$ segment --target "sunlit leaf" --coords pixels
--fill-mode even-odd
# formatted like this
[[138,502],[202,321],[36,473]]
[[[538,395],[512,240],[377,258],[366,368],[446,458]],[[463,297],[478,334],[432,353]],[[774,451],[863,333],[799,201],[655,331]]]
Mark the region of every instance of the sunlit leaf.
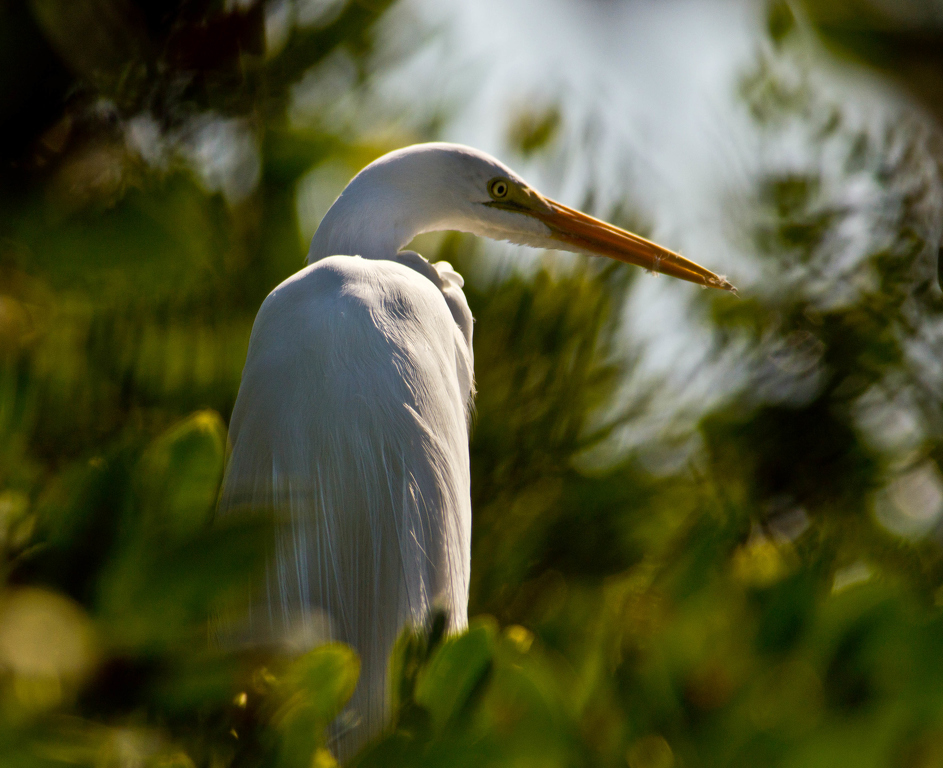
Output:
[[325,746],[325,728],[341,711],[353,693],[359,676],[360,666],[359,659],[349,647],[338,644],[330,644],[312,650],[293,663],[279,682],[275,695],[281,702],[273,717],[273,722],[280,735],[279,765],[305,767],[324,764],[328,756],[318,751]]

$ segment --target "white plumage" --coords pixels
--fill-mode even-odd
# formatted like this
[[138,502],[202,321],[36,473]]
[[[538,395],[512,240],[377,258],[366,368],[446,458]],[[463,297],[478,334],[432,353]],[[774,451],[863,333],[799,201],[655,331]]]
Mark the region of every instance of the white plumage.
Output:
[[459,277],[447,263],[431,264],[416,253],[400,251],[419,232],[451,229],[533,245],[600,253],[713,287],[732,288],[724,279],[654,244],[544,198],[498,161],[475,150],[447,143],[409,146],[380,158],[355,177],[328,212],[313,239],[306,268],[277,286],[263,303],[255,322],[230,429],[232,451],[220,503],[221,514],[241,507],[274,509],[283,525],[264,587],[264,600],[253,608],[246,630],[254,641],[294,642],[303,646],[329,638],[348,643],[362,656],[361,680],[350,705],[351,721],[335,727],[334,747],[343,760],[381,728],[387,717],[386,662],[393,643],[404,626],[421,622],[434,605],[445,607],[453,632],[466,625],[470,563],[471,516],[467,424],[473,391],[472,320]]

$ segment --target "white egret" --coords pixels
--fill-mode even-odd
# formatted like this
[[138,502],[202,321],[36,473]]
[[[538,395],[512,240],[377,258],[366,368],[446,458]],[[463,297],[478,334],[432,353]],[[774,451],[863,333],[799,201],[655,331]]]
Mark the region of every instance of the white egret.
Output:
[[496,159],[468,147],[430,142],[391,152],[366,167],[353,179],[326,214],[311,242],[307,267],[283,282],[265,299],[255,320],[230,430],[232,451],[220,504],[222,512],[242,507],[275,508],[285,526],[268,573],[264,602],[253,611],[248,630],[255,640],[334,639],[350,644],[361,656],[361,680],[350,704],[358,724],[336,734],[335,748],[342,760],[382,727],[387,713],[386,660],[398,634],[406,625],[421,623],[433,605],[445,608],[453,632],[466,625],[470,564],[471,515],[468,440],[469,409],[473,394],[472,317],[461,289],[464,281],[446,262],[431,264],[416,253],[400,250],[421,232],[456,230],[532,246],[603,255],[706,286],[733,290],[727,280],[653,243],[546,198]]

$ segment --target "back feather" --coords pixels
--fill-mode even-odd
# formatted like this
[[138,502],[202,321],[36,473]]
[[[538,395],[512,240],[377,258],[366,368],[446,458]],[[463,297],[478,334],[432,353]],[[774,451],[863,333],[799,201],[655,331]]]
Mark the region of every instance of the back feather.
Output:
[[[245,629],[251,641],[310,646],[331,638],[352,645],[362,658],[361,680],[349,708],[348,725],[334,724],[334,746],[339,758],[345,759],[382,728],[387,718],[386,662],[395,640],[405,625],[421,623],[433,605],[447,609],[453,631],[466,624],[470,561],[470,510],[467,419],[472,386],[470,313],[467,334],[456,325],[454,295],[447,301],[438,285],[404,264],[340,256],[323,259],[280,284],[263,303],[255,323],[230,430],[232,452],[220,503],[221,514],[240,508],[274,508],[283,527],[264,586],[263,599],[252,611]],[[450,270],[442,278],[467,308]]]

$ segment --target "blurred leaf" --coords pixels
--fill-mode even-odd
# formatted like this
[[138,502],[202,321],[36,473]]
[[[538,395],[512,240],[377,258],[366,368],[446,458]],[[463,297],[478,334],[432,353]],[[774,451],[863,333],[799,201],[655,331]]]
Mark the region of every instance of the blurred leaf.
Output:
[[34,580],[53,585],[79,600],[88,600],[99,568],[110,555],[118,535],[119,521],[125,513],[129,483],[129,457],[119,449],[107,458],[98,457],[67,466],[62,473],[48,484],[38,503],[36,528],[33,545],[16,564],[18,578]]
[[551,107],[542,112],[528,111],[520,112],[509,127],[508,132],[509,143],[518,150],[522,155],[527,156],[542,149],[552,142],[559,130],[562,119],[559,108]]
[[293,663],[279,681],[275,694],[280,702],[272,720],[280,735],[279,766],[306,768],[312,765],[321,765],[328,758],[318,750],[325,746],[325,728],[338,715],[354,692],[359,675],[360,665],[358,657],[349,647],[338,644],[328,644],[310,651]]
[[[438,255],[459,267],[475,317],[478,394],[470,454],[474,513],[471,612],[469,632],[447,637],[441,613],[399,639],[389,664],[393,717],[388,730],[349,763],[364,766],[631,766],[934,766],[943,756],[943,556],[936,485],[909,494],[906,507],[928,533],[905,539],[884,526],[878,504],[917,469],[934,479],[943,465],[939,328],[943,304],[929,265],[936,252],[936,143],[904,107],[885,130],[861,122],[839,93],[823,88],[823,53],[808,37],[808,18],[837,46],[890,73],[939,111],[938,24],[920,4],[824,1],[768,4],[765,44],[735,83],[760,145],[790,150],[724,218],[758,254],[751,296],[696,296],[684,320],[704,322],[703,366],[733,374],[703,398],[694,379],[676,392],[653,371],[650,348],[626,344],[624,302],[637,299],[632,271],[549,258],[529,272],[489,273],[472,238],[447,234]],[[334,766],[325,732],[356,686],[358,662],[349,649],[331,645],[292,660],[282,648],[240,645],[242,616],[262,578],[274,531],[264,516],[214,527],[211,518],[225,455],[225,434],[255,313],[268,291],[303,265],[298,193],[326,167],[352,172],[391,146],[388,130],[371,116],[369,138],[313,109],[299,117],[292,99],[327,76],[318,63],[343,58],[348,73],[326,102],[372,106],[371,81],[413,19],[377,26],[391,2],[223,2],[219,0],[29,0],[0,6],[0,284],[0,534],[4,580],[0,594],[0,764],[16,766]],[[507,134],[523,154],[564,148],[565,107],[536,101],[512,115]],[[242,150],[255,162],[242,197],[225,196],[221,168]],[[646,232],[646,221],[629,199],[599,213]],[[681,423],[665,423],[660,410],[666,396],[690,404]],[[793,163],[797,143],[811,160]]]
[[116,95],[120,82],[129,78],[142,79],[146,76],[146,58],[150,52],[147,37],[138,15],[132,12],[131,3],[121,0],[33,0],[31,4],[35,15],[49,40],[63,59],[76,71],[110,95]]
[[[214,610],[226,609],[228,614],[247,607],[251,584],[261,571],[273,534],[271,523],[263,518],[231,522],[205,529],[182,542],[168,542],[159,535],[146,535],[129,540],[103,575],[97,600],[102,619],[109,628],[109,639],[118,647],[138,648],[143,651],[158,650],[172,644],[188,642],[205,627],[205,622]],[[228,615],[229,621],[237,617]]]
[[142,485],[142,496],[150,508],[147,513],[157,532],[166,533],[175,539],[184,538],[198,532],[209,524],[213,514],[224,468],[226,432],[225,426],[216,412],[206,411],[194,415],[167,431],[154,442],[143,456],[138,470]]
[[493,620],[483,618],[472,622],[467,631],[453,638],[446,639],[435,651],[417,678],[415,693],[415,701],[428,709],[433,725],[437,731],[443,730],[450,721],[454,721],[468,706],[470,698],[486,682],[491,666],[497,628]]
[[230,705],[233,699],[240,693],[239,688],[244,682],[244,663],[239,659],[215,649],[196,650],[187,648],[168,660],[167,664],[160,669],[150,687],[150,691],[154,704],[163,711],[186,717],[195,711],[205,711],[212,708]]
[[796,26],[796,21],[794,13],[788,2],[781,0],[777,0],[770,3],[767,15],[767,24],[770,38],[777,43],[783,40]]

